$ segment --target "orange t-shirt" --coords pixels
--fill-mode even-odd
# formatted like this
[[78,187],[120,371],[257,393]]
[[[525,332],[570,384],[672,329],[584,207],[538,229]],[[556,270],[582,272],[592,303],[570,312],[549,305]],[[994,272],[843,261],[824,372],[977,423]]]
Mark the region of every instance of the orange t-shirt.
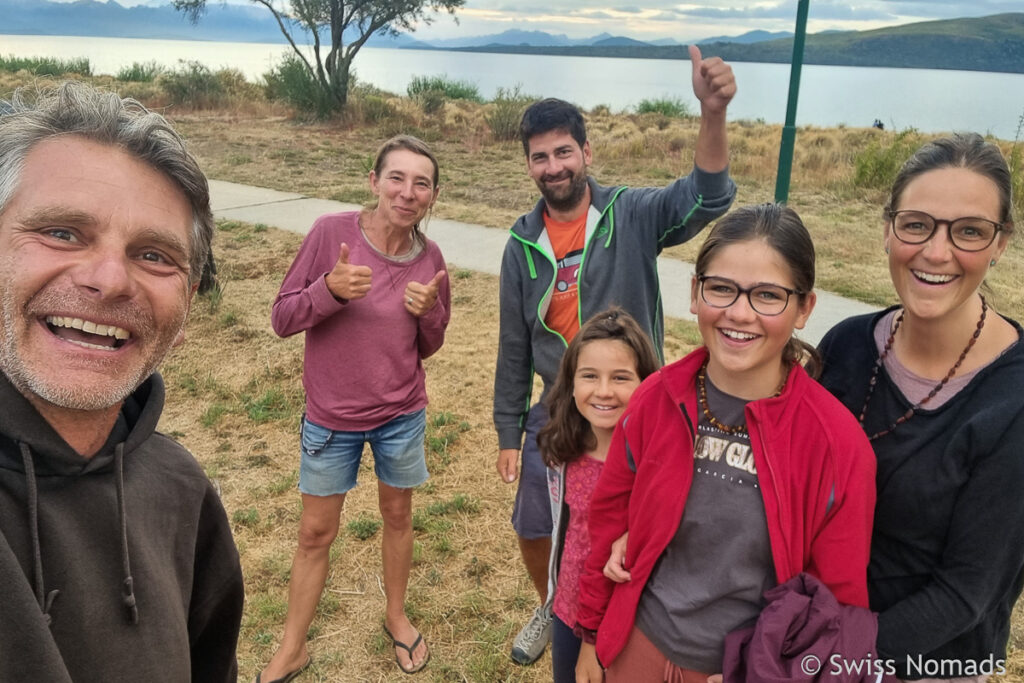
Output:
[[571,341],[579,329],[578,300],[578,274],[584,250],[587,217],[588,213],[584,211],[580,217],[568,222],[556,222],[545,212],[544,217],[545,227],[554,252],[557,269],[555,285],[545,319],[547,326],[561,334],[567,342]]

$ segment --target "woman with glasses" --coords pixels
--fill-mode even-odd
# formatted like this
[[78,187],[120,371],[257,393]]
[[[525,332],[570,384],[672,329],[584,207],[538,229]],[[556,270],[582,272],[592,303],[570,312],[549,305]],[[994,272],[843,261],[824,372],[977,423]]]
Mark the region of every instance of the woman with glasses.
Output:
[[[606,665],[608,682],[682,681],[704,683],[709,675],[722,671],[725,635],[759,616],[764,591],[805,571],[817,576],[842,603],[867,606],[866,571],[874,496],[874,463],[868,442],[850,412],[807,374],[817,369],[816,353],[792,335],[805,324],[814,306],[814,248],[807,231],[795,211],[774,203],[737,209],[718,222],[699,251],[690,299],[705,346],[647,378],[634,394],[617,428],[589,510],[592,547],[581,581],[577,631],[584,641],[577,666],[577,681],[602,681]],[[620,584],[602,573],[613,543],[628,531],[624,565],[630,579]]]
[[893,660],[897,675],[905,679],[974,677],[1000,672],[1013,606],[1024,580],[1024,350],[1021,325],[996,313],[987,297],[983,279],[1000,261],[1013,230],[1010,171],[998,148],[972,133],[935,140],[919,149],[898,172],[885,211],[884,247],[899,304],[877,314],[855,317],[838,324],[820,344],[825,366],[822,381],[859,419],[877,457],[877,504],[868,578],[871,610],[879,612],[878,655]]

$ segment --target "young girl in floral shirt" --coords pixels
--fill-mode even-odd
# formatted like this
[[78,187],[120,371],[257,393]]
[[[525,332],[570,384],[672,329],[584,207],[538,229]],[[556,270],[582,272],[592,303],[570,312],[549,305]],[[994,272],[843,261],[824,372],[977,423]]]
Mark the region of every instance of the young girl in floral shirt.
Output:
[[589,550],[588,511],[591,497],[610,445],[612,432],[631,395],[645,377],[657,370],[659,362],[651,342],[633,318],[618,307],[599,313],[586,322],[567,348],[548,401],[550,420],[538,434],[538,446],[550,470],[549,480],[552,497],[554,526],[550,572],[553,600],[552,662],[554,683],[574,683],[580,640],[571,632],[576,620],[580,575]]

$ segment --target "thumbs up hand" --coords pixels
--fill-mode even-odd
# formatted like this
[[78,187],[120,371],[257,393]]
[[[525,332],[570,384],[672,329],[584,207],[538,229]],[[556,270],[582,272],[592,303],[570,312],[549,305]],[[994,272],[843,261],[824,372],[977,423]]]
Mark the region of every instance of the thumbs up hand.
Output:
[[407,284],[404,294],[404,300],[405,308],[412,314],[419,317],[431,310],[436,304],[440,284],[447,276],[447,272],[440,269],[429,282],[424,284],[412,281]]
[[371,287],[372,271],[368,266],[353,265],[349,263],[349,257],[350,249],[346,243],[341,243],[339,251],[339,257],[333,269],[325,276],[327,287],[336,298],[346,300],[352,300],[362,298],[366,296]]
[[713,112],[724,112],[736,93],[736,82],[730,66],[719,57],[703,58],[700,49],[695,45],[690,45],[688,49],[691,60],[693,91],[703,108]]

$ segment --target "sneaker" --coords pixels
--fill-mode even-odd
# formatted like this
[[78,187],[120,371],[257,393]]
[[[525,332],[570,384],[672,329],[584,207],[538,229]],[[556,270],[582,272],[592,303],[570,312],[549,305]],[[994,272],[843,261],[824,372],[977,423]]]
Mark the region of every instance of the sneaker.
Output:
[[543,606],[535,609],[529,621],[520,631],[514,640],[511,652],[511,659],[522,666],[530,665],[540,658],[551,638],[552,622],[552,613]]

